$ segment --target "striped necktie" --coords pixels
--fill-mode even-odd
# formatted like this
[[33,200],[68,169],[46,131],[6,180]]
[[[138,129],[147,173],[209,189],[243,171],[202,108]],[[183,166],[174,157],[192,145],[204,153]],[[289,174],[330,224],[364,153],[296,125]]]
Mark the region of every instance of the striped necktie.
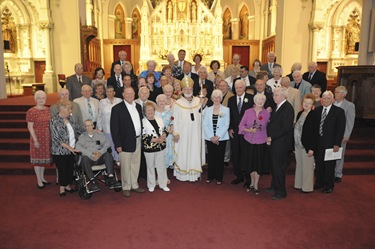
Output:
[[89,119],[92,120],[93,120],[93,114],[92,107],[90,103],[90,99],[87,99],[87,103],[88,109]]
[[324,110],[322,114],[320,123],[319,132],[320,136],[323,136],[323,127],[325,119],[327,115],[327,108],[324,108]]
[[242,105],[241,97],[239,97],[239,101],[237,106],[238,108],[238,112],[241,113]]
[[117,85],[118,86],[116,87],[121,88],[121,84],[120,81],[119,76],[116,76],[117,81],[116,79]]

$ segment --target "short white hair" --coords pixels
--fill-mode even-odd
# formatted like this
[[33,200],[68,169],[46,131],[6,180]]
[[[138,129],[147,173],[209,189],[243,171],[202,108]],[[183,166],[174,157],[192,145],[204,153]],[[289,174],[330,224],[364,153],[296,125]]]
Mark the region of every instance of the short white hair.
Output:
[[165,99],[166,101],[167,98],[165,94],[159,94],[156,98],[156,103],[158,103],[161,99]]
[[46,93],[44,91],[40,90],[39,90],[35,92],[34,96],[34,100],[38,99],[37,98],[37,97],[42,96],[46,97]]
[[143,86],[144,87],[139,88],[138,95],[140,94],[143,89],[147,89],[147,92],[150,93],[150,91],[147,87]]
[[148,66],[151,64],[149,63],[153,63],[155,67],[157,64],[155,60],[150,60],[148,61],[147,61],[146,65]]
[[302,72],[298,70],[294,71],[292,74],[293,76],[298,75],[296,74],[302,75]]
[[223,96],[223,94],[221,90],[217,89],[216,89],[212,92],[211,97],[212,100],[214,97],[220,97],[220,100],[222,100]]
[[325,91],[322,95],[322,97],[326,95],[328,95],[332,97],[330,98],[334,98],[334,94],[330,91],[329,90]]
[[282,94],[286,99],[287,97],[287,92],[286,88],[282,87],[279,87],[274,89],[274,93],[278,92]]
[[254,102],[258,99],[262,99],[264,102],[266,100],[266,96],[262,93],[257,93],[254,97]]
[[171,90],[173,91],[173,86],[172,86],[168,84],[164,86],[163,87],[163,91],[166,90],[170,89]]

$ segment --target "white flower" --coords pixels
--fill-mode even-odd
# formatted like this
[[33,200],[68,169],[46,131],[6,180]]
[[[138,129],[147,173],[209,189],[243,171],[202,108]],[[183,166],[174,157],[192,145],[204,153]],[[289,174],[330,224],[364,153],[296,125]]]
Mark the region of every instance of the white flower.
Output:
[[247,103],[248,101],[247,97],[246,99],[245,97],[244,102]]
[[224,117],[224,113],[222,111],[219,115],[220,118],[223,118]]

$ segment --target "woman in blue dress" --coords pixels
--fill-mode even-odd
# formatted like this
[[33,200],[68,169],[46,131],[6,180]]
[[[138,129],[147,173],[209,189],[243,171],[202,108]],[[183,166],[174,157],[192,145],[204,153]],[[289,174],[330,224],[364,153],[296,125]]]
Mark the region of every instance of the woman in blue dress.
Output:
[[165,165],[168,169],[168,167],[173,168],[174,156],[174,149],[173,134],[172,136],[173,130],[173,121],[172,110],[170,109],[166,109],[167,98],[165,94],[161,94],[157,96],[156,100],[157,106],[155,114],[155,116],[162,118],[165,127],[169,135],[167,136],[166,141],[165,160]]

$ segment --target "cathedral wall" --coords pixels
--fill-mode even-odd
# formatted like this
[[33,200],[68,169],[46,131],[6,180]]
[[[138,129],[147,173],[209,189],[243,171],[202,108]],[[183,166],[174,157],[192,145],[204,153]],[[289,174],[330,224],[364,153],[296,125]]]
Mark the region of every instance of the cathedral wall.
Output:
[[63,73],[68,76],[74,73],[74,65],[81,61],[80,36],[80,27],[79,25],[80,21],[78,4],[77,0],[65,0],[60,2],[58,6],[54,4],[51,5],[53,22],[54,22],[53,37],[53,47],[54,67],[55,65],[54,71],[58,74]]

